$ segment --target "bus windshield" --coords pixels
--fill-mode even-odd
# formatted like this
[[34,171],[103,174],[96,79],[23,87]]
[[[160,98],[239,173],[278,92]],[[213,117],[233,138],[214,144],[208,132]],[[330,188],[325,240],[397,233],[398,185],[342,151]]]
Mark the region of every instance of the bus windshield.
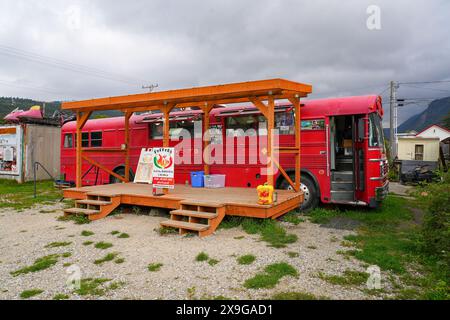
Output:
[[381,118],[375,113],[371,113],[369,116],[369,146],[372,147],[380,147],[384,149],[384,142],[383,131],[381,123]]

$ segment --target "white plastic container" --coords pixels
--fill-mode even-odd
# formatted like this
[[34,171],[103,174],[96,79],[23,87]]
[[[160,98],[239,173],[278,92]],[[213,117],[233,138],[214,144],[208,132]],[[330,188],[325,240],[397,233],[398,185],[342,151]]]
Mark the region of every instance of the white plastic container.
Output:
[[221,188],[225,187],[225,175],[219,174],[213,174],[211,175],[205,175],[204,178],[204,187],[207,188]]

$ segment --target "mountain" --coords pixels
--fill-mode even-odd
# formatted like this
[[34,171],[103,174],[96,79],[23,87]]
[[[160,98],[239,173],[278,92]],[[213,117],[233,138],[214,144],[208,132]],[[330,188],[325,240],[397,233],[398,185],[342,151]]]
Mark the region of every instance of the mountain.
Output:
[[400,125],[399,124],[398,131],[399,133],[403,133],[412,130],[419,132],[429,126],[433,124],[437,124],[444,125],[444,119],[449,115],[450,111],[450,97],[440,98],[442,99],[433,100],[429,105],[427,109],[420,113],[412,116]]
[[[31,99],[20,98],[16,97],[0,97],[0,123],[3,123],[3,118],[13,110],[17,108],[24,110],[28,110],[31,106],[38,105],[42,106],[44,102]],[[45,102],[45,110],[46,116],[52,116],[55,110],[60,110],[61,102],[59,101],[53,101],[51,102]],[[114,117],[124,115],[118,111],[103,111],[95,113],[93,117]]]

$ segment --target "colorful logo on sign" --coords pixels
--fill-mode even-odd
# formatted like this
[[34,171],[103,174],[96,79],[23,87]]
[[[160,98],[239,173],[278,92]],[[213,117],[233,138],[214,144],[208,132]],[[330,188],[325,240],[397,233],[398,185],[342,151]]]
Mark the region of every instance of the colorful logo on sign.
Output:
[[166,169],[172,166],[173,162],[173,157],[172,157],[168,154],[158,154],[158,155],[154,157],[154,164],[157,168],[162,169]]

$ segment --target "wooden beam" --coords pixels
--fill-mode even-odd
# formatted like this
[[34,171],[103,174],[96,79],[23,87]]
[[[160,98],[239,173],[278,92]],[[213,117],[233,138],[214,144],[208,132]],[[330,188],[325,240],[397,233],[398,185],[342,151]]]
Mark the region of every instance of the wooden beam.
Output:
[[301,157],[300,153],[301,147],[301,118],[300,98],[293,97],[288,99],[292,104],[294,108],[295,126],[295,147],[299,150],[295,156],[295,182],[296,190],[300,190],[301,178]]
[[250,97],[248,100],[268,119],[269,118],[268,113],[268,106],[267,106],[260,100],[256,97]]
[[123,177],[116,173],[104,166],[92,159],[84,155],[82,155],[82,158],[88,162],[104,171],[120,180],[124,182],[126,182],[126,181],[125,177]]
[[274,163],[277,167],[283,176],[286,180],[291,186],[295,192],[297,192],[299,191],[299,187],[296,186],[295,182],[292,181],[290,177],[286,172],[281,166],[278,161],[274,158],[273,161]]
[[274,186],[273,164],[273,135],[275,111],[274,97],[269,97],[268,101],[267,110],[267,155],[268,159],[267,168],[267,181],[268,185]]
[[92,112],[88,111],[83,113],[81,112],[77,112],[76,115],[76,182],[76,186],[77,188],[82,187],[82,128],[83,128]]
[[132,112],[126,112],[124,117],[125,123],[125,181],[129,183],[130,177],[130,173],[129,175],[130,169],[130,139],[129,124],[129,120],[132,114]]
[[204,154],[205,149],[207,149],[209,144],[210,144],[210,135],[208,140],[204,140],[206,132],[209,130],[210,123],[209,118],[210,112],[213,107],[214,106],[207,103],[204,103],[204,105],[200,107],[203,111],[203,148],[202,152],[204,164],[204,172],[205,176],[210,174],[210,170],[209,161],[210,161],[209,154],[207,155]]

